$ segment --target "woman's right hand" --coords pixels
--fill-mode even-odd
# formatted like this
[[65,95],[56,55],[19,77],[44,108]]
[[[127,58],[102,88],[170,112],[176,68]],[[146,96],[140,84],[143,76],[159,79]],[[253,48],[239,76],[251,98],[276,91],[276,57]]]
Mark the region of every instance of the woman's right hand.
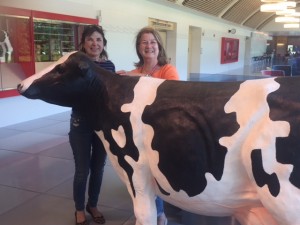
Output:
[[135,71],[130,71],[120,70],[115,72],[118,73],[116,74],[123,75],[138,76],[142,76],[142,74],[134,72]]
[[124,70],[123,70],[119,70],[115,72],[120,75],[129,75],[127,74],[128,72]]

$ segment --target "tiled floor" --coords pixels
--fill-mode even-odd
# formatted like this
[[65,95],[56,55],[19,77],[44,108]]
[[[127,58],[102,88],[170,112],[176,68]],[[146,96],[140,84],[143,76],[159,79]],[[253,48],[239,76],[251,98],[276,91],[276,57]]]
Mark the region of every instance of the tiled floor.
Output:
[[[0,128],[0,225],[74,225],[74,204],[72,198],[72,184],[74,169],[74,164],[72,154],[68,141],[69,117],[71,112],[65,112],[50,116]],[[105,225],[135,225],[135,220],[133,214],[131,201],[126,189],[119,179],[108,161],[106,166],[103,184],[100,196],[99,208],[105,216],[107,221]],[[228,225],[233,224],[230,218],[216,218],[200,216],[185,212],[173,206],[166,204],[166,213],[169,219],[169,225]]]

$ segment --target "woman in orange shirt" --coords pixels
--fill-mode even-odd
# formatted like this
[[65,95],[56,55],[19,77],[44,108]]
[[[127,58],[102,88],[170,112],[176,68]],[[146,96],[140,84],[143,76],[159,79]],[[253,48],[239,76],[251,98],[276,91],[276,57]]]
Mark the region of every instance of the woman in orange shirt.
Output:
[[[136,69],[129,71],[117,71],[118,74],[125,75],[149,76],[151,77],[164,79],[171,80],[178,80],[179,76],[176,67],[170,64],[169,63],[165,50],[162,43],[162,39],[159,33],[154,29],[150,27],[144,27],[138,32],[136,39],[136,52],[140,61],[135,64]],[[164,212],[164,203],[161,198],[157,197],[156,199],[157,217],[157,225],[167,225],[167,218]]]

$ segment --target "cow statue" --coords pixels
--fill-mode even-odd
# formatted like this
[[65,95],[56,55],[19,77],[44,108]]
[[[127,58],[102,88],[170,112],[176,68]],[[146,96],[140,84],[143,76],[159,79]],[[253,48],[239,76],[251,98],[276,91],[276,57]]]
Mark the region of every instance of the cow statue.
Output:
[[107,71],[97,66],[83,53],[77,52],[62,57],[59,61],[43,71],[28,78],[18,85],[19,92],[24,96],[31,99],[40,99],[49,103],[69,107],[79,107],[89,120],[104,145],[113,166],[119,176],[126,185],[133,201],[136,225],[156,225],[155,197],[159,196],[166,201],[183,209],[198,214],[210,216],[233,216],[243,225],[300,225],[300,77],[278,78],[274,77],[238,82],[199,82],[177,81],[134,76],[121,76]]
[[12,56],[13,48],[9,39],[9,37],[6,31],[0,29],[0,63],[11,62],[12,58]]

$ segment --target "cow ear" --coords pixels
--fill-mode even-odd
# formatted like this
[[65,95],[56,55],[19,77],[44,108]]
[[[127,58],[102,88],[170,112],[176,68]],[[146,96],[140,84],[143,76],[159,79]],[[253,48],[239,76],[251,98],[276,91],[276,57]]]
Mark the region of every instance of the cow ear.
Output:
[[88,74],[89,67],[90,69],[89,63],[82,61],[80,62],[79,62],[78,66],[81,71],[82,71],[82,74]]
[[79,68],[82,70],[87,70],[89,68],[89,64],[86,62],[83,61],[79,62]]

